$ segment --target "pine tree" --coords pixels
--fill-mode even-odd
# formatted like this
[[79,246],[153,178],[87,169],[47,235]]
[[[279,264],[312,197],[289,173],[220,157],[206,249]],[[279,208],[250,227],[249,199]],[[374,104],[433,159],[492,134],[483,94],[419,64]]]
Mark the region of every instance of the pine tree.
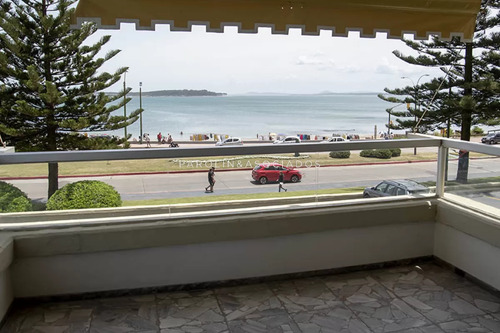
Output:
[[[405,113],[390,112],[399,117],[417,116],[414,119],[397,119],[398,125],[394,127],[399,129],[420,127],[424,130],[431,130],[455,125],[461,127],[461,140],[470,141],[471,126],[479,124],[491,125],[500,123],[499,86],[500,34],[492,29],[498,27],[500,22],[500,0],[482,0],[481,9],[477,17],[474,41],[464,43],[458,38],[454,38],[450,41],[443,41],[433,37],[431,41],[416,42],[404,39],[406,45],[418,52],[418,56],[407,56],[398,51],[394,51],[395,56],[408,63],[420,66],[441,68],[444,76],[435,78],[430,82],[413,87],[406,87],[402,89],[384,89],[386,93],[395,96],[378,95],[382,99],[392,102],[407,102],[422,105],[422,112],[412,107]],[[468,152],[460,152],[457,180],[463,182],[467,182],[468,164]]]
[[[98,56],[102,47],[110,40],[110,36],[103,37],[93,45],[88,45],[84,42],[97,31],[94,23],[87,23],[75,31],[70,28],[70,17],[75,10],[70,7],[76,0],[0,0],[0,133],[14,143],[18,151],[47,151],[83,149],[93,146],[82,132],[115,130],[128,126],[137,120],[141,110],[137,110],[127,117],[112,115],[112,112],[120,108],[131,99],[123,100],[124,95],[130,88],[112,96],[107,95],[102,91],[118,81],[127,68],[120,68],[113,74],[99,71],[100,67],[107,61],[113,58],[119,51],[115,50],[108,53],[103,57]],[[48,177],[49,181],[48,197],[58,189],[58,163],[49,163]],[[115,138],[104,144],[116,147],[125,143],[127,138],[119,139]]]

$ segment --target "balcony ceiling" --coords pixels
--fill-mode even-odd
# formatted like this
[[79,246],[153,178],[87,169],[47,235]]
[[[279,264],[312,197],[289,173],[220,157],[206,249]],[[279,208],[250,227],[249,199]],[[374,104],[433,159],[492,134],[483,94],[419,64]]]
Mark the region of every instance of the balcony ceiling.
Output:
[[440,35],[443,40],[457,35],[469,41],[473,35],[477,13],[480,7],[480,0],[336,0],[311,0],[293,1],[271,0],[97,0],[79,0],[73,22],[76,28],[86,21],[96,21],[101,29],[119,29],[121,22],[134,22],[138,30],[154,30],[156,24],[170,24],[171,31],[190,31],[192,25],[205,25],[208,32],[223,32],[225,26],[237,26],[240,33],[256,33],[259,27],[270,27],[275,34],[287,34],[290,28],[301,28],[304,35],[318,35],[321,30],[331,30],[334,36],[347,36],[349,31],[359,31],[362,37],[373,37],[378,32],[385,32],[389,38],[400,38],[405,34],[412,34],[418,39],[427,39],[430,34]]

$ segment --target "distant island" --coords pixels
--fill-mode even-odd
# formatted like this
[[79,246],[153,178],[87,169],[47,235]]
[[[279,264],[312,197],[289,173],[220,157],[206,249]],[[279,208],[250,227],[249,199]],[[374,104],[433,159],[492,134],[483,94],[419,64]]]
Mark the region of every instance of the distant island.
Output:
[[[189,90],[186,89],[182,90],[162,90],[154,91],[142,92],[142,96],[149,97],[189,97],[210,96],[226,96],[228,93],[221,93],[213,92],[206,90]],[[132,92],[126,95],[130,96],[139,96],[139,92]]]
[[323,96],[346,95],[377,95],[380,93],[378,92],[340,92],[322,91],[324,92],[314,93],[294,93],[272,92],[250,92],[242,94],[240,95],[257,96]]

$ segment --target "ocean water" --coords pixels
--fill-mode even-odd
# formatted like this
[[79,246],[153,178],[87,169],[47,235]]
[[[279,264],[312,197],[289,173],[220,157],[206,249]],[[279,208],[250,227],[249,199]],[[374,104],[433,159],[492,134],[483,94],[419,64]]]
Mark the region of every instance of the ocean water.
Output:
[[[142,97],[143,115],[143,133],[149,133],[153,141],[159,131],[164,135],[172,134],[173,138],[179,140],[181,130],[184,134],[182,139],[186,139],[193,134],[224,134],[246,138],[254,138],[258,135],[273,133],[288,135],[302,134],[319,135],[327,135],[348,133],[353,134],[373,134],[375,125],[378,132],[387,130],[388,115],[385,110],[393,105],[379,99],[375,94],[341,94],[337,95],[290,95],[254,96],[190,97]],[[127,105],[127,114],[139,107],[139,97],[134,97]],[[139,120],[126,130],[138,139],[140,131]],[[123,135],[125,131],[119,130],[108,134]],[[116,113],[123,114],[122,108]]]

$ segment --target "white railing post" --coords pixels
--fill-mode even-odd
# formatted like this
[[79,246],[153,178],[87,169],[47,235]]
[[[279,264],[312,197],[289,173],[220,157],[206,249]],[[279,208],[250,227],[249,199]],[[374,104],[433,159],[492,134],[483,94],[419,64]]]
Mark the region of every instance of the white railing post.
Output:
[[445,180],[446,174],[447,162],[448,148],[443,145],[441,140],[441,144],[438,149],[437,173],[436,186],[436,195],[441,198],[444,194]]

